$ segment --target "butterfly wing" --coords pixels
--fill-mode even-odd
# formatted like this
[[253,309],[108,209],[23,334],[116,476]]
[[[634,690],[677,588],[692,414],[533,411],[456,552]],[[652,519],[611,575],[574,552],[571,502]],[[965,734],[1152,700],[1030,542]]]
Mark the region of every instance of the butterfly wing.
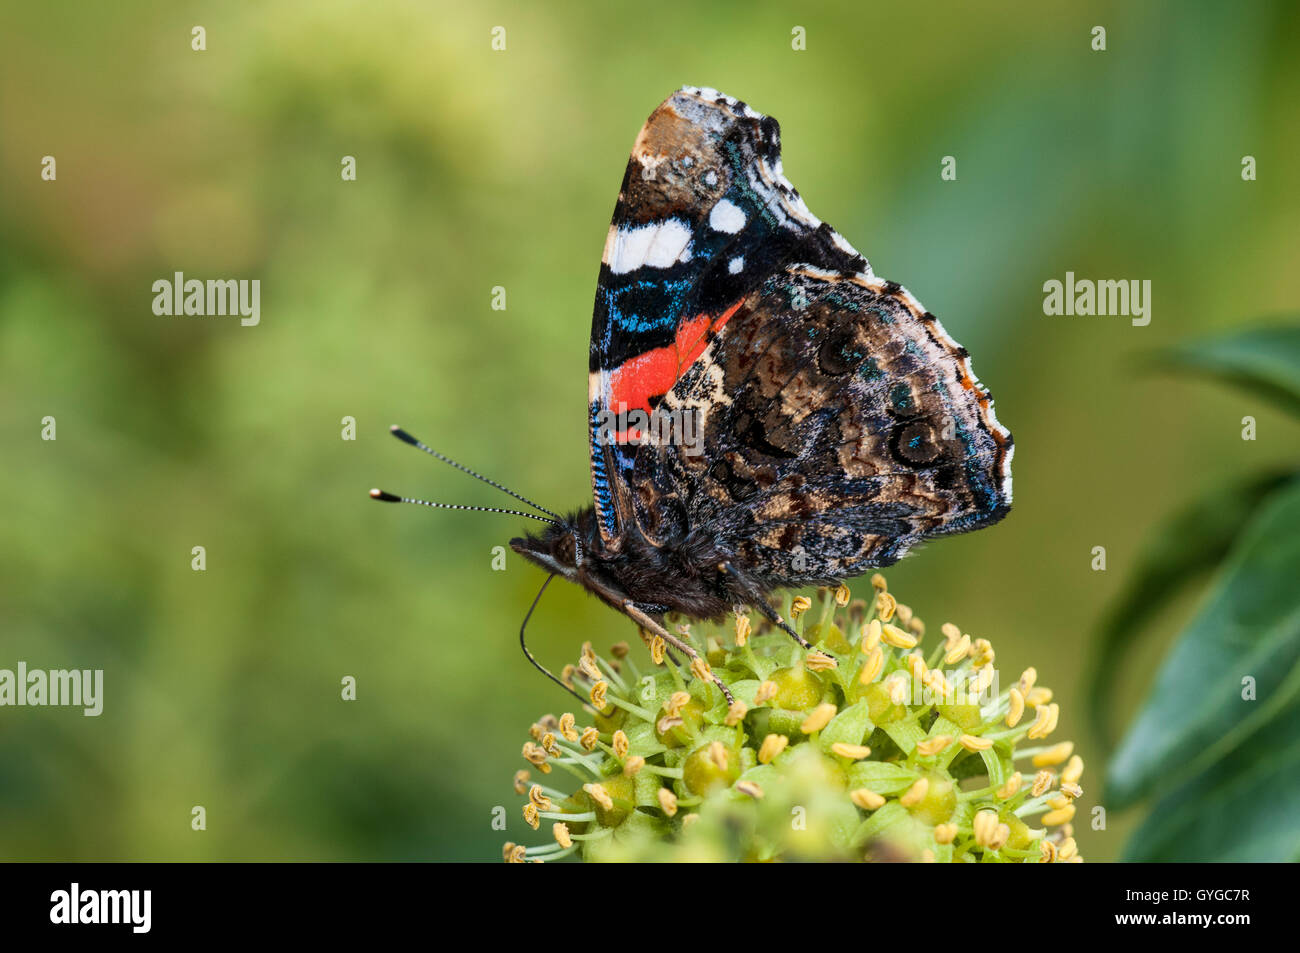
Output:
[[909,293],[894,283],[863,275],[838,274],[798,263],[771,277],[753,293],[663,401],[665,412],[694,415],[699,438],[695,447],[672,442],[641,446],[631,480],[635,519],[647,537],[662,543],[695,533],[718,539],[765,588],[838,580],[895,562],[925,538],[973,530],[997,521],[1010,509],[1012,440],[994,417],[991,398],[971,372],[967,355]]
[[813,216],[781,171],[778,123],[713,90],[686,87],[656,108],[639,134],[629,160],[603,254],[594,310],[589,367],[589,415],[593,493],[602,541],[614,550],[631,517],[631,473],[638,446],[625,440],[635,414],[651,412],[733,316],[740,303],[792,260],[818,260],[851,273],[870,271],[866,261]]
[[975,529],[1005,516],[1011,502],[1011,435],[997,423],[989,396],[972,374],[966,354],[912,296],[895,283],[876,278],[865,259],[809,211],[782,175],[776,122],[714,92],[686,89],[655,111],[634,148],[603,262],[593,338],[591,388],[593,421],[621,409],[652,409],[692,424],[694,440],[628,441],[627,416],[615,414],[615,440],[593,426],[593,478],[602,530],[614,542],[633,527],[655,546],[703,533],[717,540],[766,587],[839,579],[894,562],[923,538]]

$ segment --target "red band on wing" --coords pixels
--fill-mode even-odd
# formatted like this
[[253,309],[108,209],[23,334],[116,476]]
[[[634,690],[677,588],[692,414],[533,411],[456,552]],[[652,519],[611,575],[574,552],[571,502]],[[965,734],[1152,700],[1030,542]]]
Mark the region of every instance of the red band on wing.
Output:
[[610,409],[617,411],[640,409],[649,413],[649,399],[669,393],[683,370],[691,366],[707,347],[710,334],[715,334],[723,328],[743,303],[743,299],[736,302],[714,320],[704,313],[684,322],[679,326],[674,345],[653,349],[626,361],[610,373]]

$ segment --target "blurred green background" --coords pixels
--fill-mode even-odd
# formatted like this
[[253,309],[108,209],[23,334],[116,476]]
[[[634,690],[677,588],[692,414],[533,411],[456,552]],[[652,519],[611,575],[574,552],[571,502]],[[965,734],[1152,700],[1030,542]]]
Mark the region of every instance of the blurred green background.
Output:
[[[597,265],[628,151],[645,116],[678,85],[712,85],[781,120],[786,170],[813,210],[934,311],[965,347],[1017,440],[1015,510],[996,528],[928,546],[888,573],[892,590],[935,629],[947,619],[994,642],[1005,671],[1034,664],[1063,707],[1059,731],[1089,763],[1076,837],[1090,861],[1117,857],[1131,819],[1088,828],[1105,749],[1088,733],[1082,677],[1094,628],[1151,525],[1186,495],[1294,454],[1296,427],[1262,398],[1139,369],[1144,352],[1295,307],[1300,209],[1300,19],[1293,4],[1144,3],[828,4],[795,15],[779,3],[574,4],[366,2],[23,4],[4,0],[0,41],[0,667],[104,668],[105,711],[0,708],[0,858],[74,860],[491,859],[525,831],[510,784],[529,722],[566,699],[525,665],[515,635],[542,574],[515,557],[494,573],[491,550],[520,531],[520,518],[375,506],[365,493],[373,485],[450,502],[504,505],[506,498],[390,439],[391,422],[554,509],[590,502],[585,436],[586,350]],[[172,275],[261,279],[261,324],[153,315],[151,284]],[[581,642],[633,638],[630,623],[557,582],[530,628],[535,650],[553,666],[571,660]],[[1153,319],[1044,316],[1042,283],[1069,271],[1081,277],[1152,280]],[[1164,643],[1196,605],[1187,598],[1110,694],[1121,721],[1136,708]],[[342,676],[356,676],[358,701],[340,701]],[[357,157],[357,182],[340,180],[342,156]],[[1256,156],[1259,181],[1241,180],[1242,156]],[[190,570],[194,545],[207,547],[207,572]],[[190,830],[192,806],[207,808],[207,831]],[[939,179],[944,155],[957,157],[957,181]],[[57,417],[57,442],[39,439],[44,416]],[[1239,436],[1245,414],[1258,418],[1258,441]],[[508,808],[510,831],[492,830],[495,805]],[[42,156],[57,158],[57,181],[41,181]],[[357,441],[339,439],[343,416],[357,418]],[[1107,28],[1107,51],[1090,49],[1092,26]],[[1108,549],[1107,572],[1089,569],[1097,545]],[[507,288],[507,310],[490,309],[492,287]],[[207,51],[191,50],[192,26],[206,28]],[[806,27],[807,50],[791,50],[793,26]],[[489,47],[495,25],[507,28],[504,53]]]

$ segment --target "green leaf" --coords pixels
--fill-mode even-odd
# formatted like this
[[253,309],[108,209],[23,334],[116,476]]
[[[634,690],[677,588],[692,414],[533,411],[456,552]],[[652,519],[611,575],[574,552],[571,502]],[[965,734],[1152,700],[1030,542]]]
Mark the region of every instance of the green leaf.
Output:
[[1114,706],[1109,696],[1109,688],[1136,642],[1138,633],[1181,591],[1224,560],[1236,538],[1264,499],[1297,475],[1291,471],[1276,473],[1227,486],[1220,486],[1191,503],[1157,529],[1129,573],[1125,589],[1102,620],[1094,645],[1087,685],[1093,728],[1102,739],[1113,739]]
[[1300,788],[1300,704],[1294,702],[1222,760],[1160,800],[1140,828],[1129,838],[1123,860],[1142,862],[1292,862],[1300,860],[1300,812],[1296,812],[1291,793]]
[[[1220,760],[1294,698],[1300,688],[1300,587],[1296,582],[1300,561],[1300,481],[1292,481],[1262,505],[1236,545],[1204,608],[1178,641],[1161,668],[1148,698],[1118,750],[1108,771],[1106,801],[1111,810],[1120,810],[1160,786],[1164,789]],[[1253,677],[1258,701],[1242,700],[1244,677]]]
[[869,704],[864,701],[849,707],[838,713],[820,734],[818,740],[822,751],[827,754],[831,754],[831,746],[837,743],[856,745],[862,744],[863,740],[874,728],[869,715]]
[[907,766],[889,762],[861,761],[850,766],[846,773],[850,790],[864,787],[882,795],[898,794],[906,790],[917,780],[918,772]]
[[1160,351],[1155,357],[1157,364],[1171,368],[1201,370],[1262,394],[1278,402],[1293,413],[1300,414],[1300,325],[1282,325],[1257,328],[1180,345]]

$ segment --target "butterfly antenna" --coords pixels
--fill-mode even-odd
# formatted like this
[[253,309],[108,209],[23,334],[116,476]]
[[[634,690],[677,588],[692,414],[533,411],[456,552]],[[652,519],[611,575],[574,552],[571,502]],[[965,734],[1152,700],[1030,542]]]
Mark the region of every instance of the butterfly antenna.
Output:
[[557,520],[548,518],[524,511],[479,506],[448,504],[401,496],[377,489],[371,489],[369,493],[370,497],[378,501],[393,503],[406,503],[438,508],[492,512],[526,517],[552,525],[563,525]]
[[584,705],[589,705],[589,700],[555,675],[538,661],[527,646],[525,637],[526,627],[544,592],[556,574],[552,573],[546,578],[531,605],[520,628],[520,645],[529,662],[543,674],[577,699]]
[[393,436],[417,448],[439,460],[471,476],[496,488],[522,502],[551,517],[558,523],[563,523],[563,518],[499,483],[480,474],[434,450],[401,428],[394,425],[390,429]]

